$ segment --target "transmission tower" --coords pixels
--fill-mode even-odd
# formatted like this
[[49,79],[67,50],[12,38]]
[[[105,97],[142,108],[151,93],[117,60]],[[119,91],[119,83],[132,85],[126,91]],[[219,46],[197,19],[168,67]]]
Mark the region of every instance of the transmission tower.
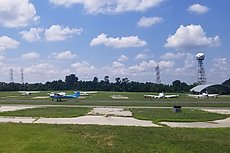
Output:
[[160,69],[158,64],[156,67],[155,65],[156,77],[156,84],[161,84],[160,75]]
[[202,53],[198,53],[196,56],[196,58],[198,62],[198,70],[197,79],[197,83],[200,85],[204,85],[206,82],[206,78],[205,71],[203,63],[203,61],[205,57],[206,56]]
[[10,69],[10,82],[13,83],[14,81],[13,73],[13,69]]
[[20,71],[21,71],[21,84],[24,84],[24,72],[22,67]]

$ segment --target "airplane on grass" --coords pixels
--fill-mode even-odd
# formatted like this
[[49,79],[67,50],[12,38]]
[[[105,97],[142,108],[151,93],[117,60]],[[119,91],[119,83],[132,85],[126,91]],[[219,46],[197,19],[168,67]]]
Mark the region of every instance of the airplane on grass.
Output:
[[216,98],[220,95],[218,94],[209,94],[206,92],[207,93],[198,94],[200,95],[187,94],[189,97],[198,98]]
[[17,91],[23,95],[27,96],[30,95],[34,93],[40,93],[40,91]]
[[48,96],[50,96],[51,99],[52,97],[52,102],[55,98],[57,102],[60,101],[61,103],[62,99],[65,99],[76,98],[80,97],[80,93],[81,92],[77,91],[75,92],[74,93],[74,94],[69,95],[65,95],[67,94],[63,92],[57,93],[52,93]]
[[145,98],[160,98],[158,99],[163,98],[177,98],[180,96],[178,95],[165,95],[164,92],[160,92],[162,93],[159,93],[159,95],[144,95]]
[[80,91],[80,95],[83,96],[88,96],[92,94],[97,94],[97,91]]

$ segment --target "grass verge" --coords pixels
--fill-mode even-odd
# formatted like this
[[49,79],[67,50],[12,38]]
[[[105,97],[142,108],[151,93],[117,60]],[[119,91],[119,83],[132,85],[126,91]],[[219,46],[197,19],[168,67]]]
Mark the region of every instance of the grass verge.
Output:
[[153,108],[131,108],[130,110],[135,118],[145,120],[151,120],[155,122],[167,121],[184,122],[195,122],[210,121],[222,119],[229,117],[230,115],[213,113],[203,111],[195,109],[183,109],[182,107],[182,112],[175,113],[172,109]]
[[24,117],[39,117],[56,118],[63,118],[83,116],[87,114],[88,112],[92,110],[92,108],[88,108],[84,107],[85,108],[67,107],[47,107],[45,108],[36,108],[20,110],[16,111],[2,112],[1,111],[0,116],[7,116]]
[[230,140],[230,128],[210,129],[194,129],[172,128],[152,128],[130,127],[107,126],[85,125],[58,125],[32,124],[23,124],[1,123],[0,130],[0,152],[11,153],[41,153],[39,152],[48,153],[84,153],[133,153],[131,152],[140,153],[192,153],[196,152],[203,153],[222,153],[229,152],[230,148],[229,142]]

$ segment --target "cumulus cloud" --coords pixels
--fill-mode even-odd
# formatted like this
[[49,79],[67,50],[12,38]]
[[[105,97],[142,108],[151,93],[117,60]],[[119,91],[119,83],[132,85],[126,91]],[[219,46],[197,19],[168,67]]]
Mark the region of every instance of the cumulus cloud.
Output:
[[53,25],[48,29],[46,29],[45,33],[45,37],[47,41],[60,41],[68,39],[66,38],[71,38],[75,35],[80,35],[82,33],[83,29],[73,28],[72,29],[68,27],[63,27],[59,25]]
[[37,21],[40,18],[36,15],[36,11],[34,5],[28,0],[5,0],[7,1],[1,0],[0,3],[0,24],[6,27],[14,28],[17,27],[24,27],[32,23]]
[[79,4],[83,5],[84,8],[86,12],[90,14],[107,13],[118,13],[130,11],[145,11],[151,8],[158,6],[163,0],[111,0],[70,0],[48,0],[52,3],[56,5],[62,5],[66,7],[70,7],[70,6]]
[[60,60],[74,59],[76,56],[76,54],[74,54],[70,51],[69,50],[59,53],[55,53],[53,54],[53,58]]
[[192,13],[201,14],[203,14],[209,11],[209,8],[206,6],[205,6],[198,4],[194,4],[190,6],[189,5],[188,11]]
[[20,43],[17,41],[7,36],[0,36],[0,51],[5,51],[6,49],[10,49],[17,48]]
[[140,27],[150,27],[159,23],[163,22],[163,18],[159,17],[143,17],[138,21],[137,25]]
[[147,44],[144,40],[140,40],[137,36],[121,37],[122,38],[116,37],[118,38],[109,37],[105,34],[103,33],[101,34],[92,40],[90,44],[92,46],[94,46],[102,44],[108,47],[119,48],[124,48],[139,47],[146,46]]
[[179,59],[184,57],[187,55],[184,53],[174,53],[168,52],[164,54],[160,57],[163,59]]
[[23,39],[27,40],[29,42],[37,41],[41,39],[40,35],[41,33],[42,31],[43,33],[43,29],[39,28],[30,28],[30,30],[28,31],[23,31],[19,33],[21,34]]
[[128,57],[124,55],[121,55],[118,59],[119,62],[123,62],[128,60]]
[[82,74],[86,75],[90,75],[90,74],[95,72],[96,68],[95,70],[95,66],[94,66],[89,63],[85,61],[81,62],[78,62],[71,65],[71,67],[78,73],[76,74],[82,75]]
[[186,50],[204,47],[210,47],[219,46],[220,44],[220,39],[218,35],[212,38],[213,37],[207,37],[206,34],[203,29],[200,25],[191,25],[185,26],[181,25],[177,30],[175,34],[174,35],[170,35],[167,39],[167,44],[166,42],[165,47],[169,47],[174,48],[178,50],[180,49],[184,49]]
[[149,56],[147,54],[143,53],[138,53],[140,54],[136,55],[135,60],[143,60],[147,58]]
[[40,54],[39,54],[35,52],[29,52],[25,54],[24,53],[21,57],[24,59],[29,60],[35,60],[40,58]]
[[137,65],[132,66],[128,68],[130,72],[135,73],[139,73],[148,71],[152,70],[153,71],[155,66],[157,65],[157,62],[153,60],[149,60],[151,61],[144,61],[140,63]]

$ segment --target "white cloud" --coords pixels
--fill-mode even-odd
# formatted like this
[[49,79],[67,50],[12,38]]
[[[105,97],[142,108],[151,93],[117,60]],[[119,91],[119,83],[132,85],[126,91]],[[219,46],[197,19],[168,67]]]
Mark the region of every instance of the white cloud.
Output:
[[159,17],[143,17],[138,21],[137,25],[140,27],[150,27],[159,23],[163,22],[163,18]]
[[6,27],[14,28],[15,27],[24,27],[30,24],[31,23],[36,22],[39,18],[40,17],[36,16],[36,11],[34,5],[28,0],[1,0],[0,3],[0,24]]
[[53,58],[61,60],[72,59],[74,59],[76,56],[76,54],[73,54],[70,50],[69,52],[68,50],[63,52],[56,54],[58,53],[54,53]]
[[184,53],[174,53],[176,54],[169,52],[166,53],[160,57],[163,59],[179,59],[185,57],[186,54]]
[[209,11],[209,8],[206,6],[205,6],[198,4],[194,4],[190,6],[189,5],[188,11],[194,13],[199,14],[203,14]]
[[77,75],[89,75],[95,72],[96,68],[95,70],[95,66],[94,66],[89,63],[85,61],[81,62],[78,62],[71,65],[71,66],[77,73]]
[[167,68],[171,68],[176,64],[172,61],[163,61],[165,60],[158,62],[158,64],[161,69]]
[[17,41],[7,36],[0,36],[0,51],[5,51],[6,49],[10,49],[17,48],[20,43]]
[[0,56],[0,61],[4,60],[5,58],[5,56],[1,55]]
[[119,62],[123,62],[128,60],[128,57],[124,55],[121,55],[118,59]]
[[48,0],[52,3],[56,5],[62,5],[66,7],[69,7],[73,5],[79,4],[83,5],[84,8],[86,12],[90,14],[105,13],[118,13],[130,11],[145,11],[151,8],[158,6],[163,0],[70,0]]
[[23,39],[28,40],[26,41],[31,42],[41,40],[40,34],[41,34],[42,31],[43,33],[43,29],[39,28],[30,28],[30,30],[28,31],[23,31],[19,33],[21,34]]
[[218,70],[223,70],[223,71],[228,69],[229,65],[226,58],[215,58],[213,61],[213,65],[214,67],[220,69]]
[[24,53],[21,57],[24,59],[29,60],[35,60],[40,58],[40,54],[39,54],[35,52],[29,52],[25,54]]
[[214,38],[210,37],[207,37],[206,34],[203,29],[200,25],[191,25],[185,26],[181,25],[177,30],[175,34],[167,38],[167,42],[165,45],[165,47],[169,47],[177,49],[183,49],[187,50],[192,49],[204,47],[210,47],[219,46],[220,44],[220,40],[219,36],[215,36]]
[[147,54],[143,53],[138,53],[140,54],[136,55],[135,60],[143,60],[147,58],[149,56]]
[[151,60],[147,62],[145,61],[144,61],[137,65],[132,66],[128,68],[131,73],[139,73],[149,71],[154,71],[154,69],[157,64],[157,62],[153,60]]
[[65,39],[73,37],[73,35],[80,35],[83,30],[84,29],[72,28],[72,29],[68,27],[62,27],[59,25],[53,25],[48,29],[46,29],[45,33],[45,37],[47,41],[58,41],[67,40]]
[[143,40],[141,40],[136,36],[123,37],[119,38],[120,37],[115,38],[111,37],[107,37],[107,35],[103,33],[101,34],[92,40],[90,44],[91,46],[95,46],[98,45],[103,44],[108,47],[119,48],[123,48],[138,47],[145,46],[148,44]]

